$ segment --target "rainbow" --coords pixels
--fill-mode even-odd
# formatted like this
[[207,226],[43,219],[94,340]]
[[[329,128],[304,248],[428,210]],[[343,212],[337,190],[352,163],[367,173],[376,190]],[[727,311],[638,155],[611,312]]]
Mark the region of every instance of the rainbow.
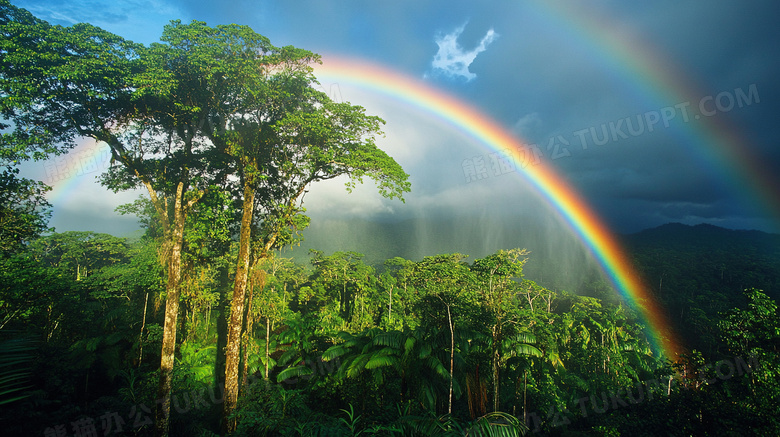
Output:
[[63,203],[73,194],[93,183],[96,178],[105,171],[109,164],[110,150],[106,143],[98,143],[90,139],[82,139],[75,147],[66,154],[51,157],[43,163],[44,177],[39,179],[53,188],[47,195],[47,200],[56,208]]
[[[692,159],[701,163],[700,167],[711,169],[715,182],[734,193],[747,209],[755,209],[758,215],[767,215],[774,229],[780,230],[780,182],[773,172],[752,150],[750,142],[727,117],[713,117],[701,112],[705,103],[709,104],[707,111],[713,111],[713,100],[720,93],[734,90],[703,91],[696,82],[657,48],[639,34],[631,31],[614,17],[592,4],[582,5],[552,0],[537,0],[526,3],[529,11],[538,22],[555,27],[557,35],[567,43],[590,55],[611,74],[624,78],[625,92],[638,100],[655,105],[655,109],[689,103],[688,120],[678,122],[679,128],[673,131]],[[760,103],[759,91],[755,87],[756,95],[749,95],[752,103]],[[747,89],[756,84],[740,84]]]
[[[544,163],[523,166],[518,173],[536,189],[557,212],[584,243],[601,266],[607,276],[626,301],[639,309],[648,326],[648,335],[653,346],[671,360],[675,360],[684,349],[674,333],[664,312],[655,298],[651,295],[621,247],[599,218],[561,176]],[[471,106],[422,82],[376,64],[334,56],[325,56],[323,65],[316,68],[315,73],[318,79],[335,83],[347,83],[395,99],[436,117],[488,148],[503,154],[510,154],[515,161],[524,163],[524,147],[515,137],[494,121]]]

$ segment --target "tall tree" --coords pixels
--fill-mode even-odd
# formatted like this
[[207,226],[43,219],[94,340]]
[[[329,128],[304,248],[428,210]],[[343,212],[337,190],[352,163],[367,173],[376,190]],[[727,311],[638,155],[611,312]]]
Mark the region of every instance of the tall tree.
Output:
[[[527,259],[528,251],[524,249],[501,250],[497,253],[475,261],[472,268],[477,277],[477,286],[482,303],[489,313],[489,319],[491,334],[491,361],[493,376],[493,411],[499,411],[500,368],[502,363],[502,346],[505,342],[507,331],[513,323],[517,323],[517,283],[513,280],[522,278],[522,269]],[[535,348],[526,347],[529,351],[538,352]]]
[[[405,172],[390,157],[376,147],[373,137],[379,133],[380,118],[367,116],[361,107],[335,103],[313,88],[312,64],[320,59],[310,52],[290,47],[279,49],[244,25],[208,27],[200,21],[185,25],[177,21],[165,27],[160,43],[143,47],[91,25],[52,26],[4,0],[0,0],[1,63],[0,76],[0,113],[14,124],[12,133],[3,133],[3,142],[14,144],[15,150],[44,150],[53,143],[68,148],[83,136],[109,144],[113,165],[102,183],[115,190],[145,186],[161,222],[164,245],[162,261],[167,269],[165,316],[157,416],[157,434],[167,435],[181,276],[182,249],[187,215],[208,190],[233,184],[243,205],[239,250],[227,350],[225,412],[233,411],[237,389],[237,361],[247,278],[250,264],[253,225],[258,229],[258,258],[308,221],[300,215],[303,194],[311,183],[345,174],[358,181],[365,175],[377,181],[380,194],[393,198],[410,189]],[[235,170],[237,179],[227,179]]]
[[[235,104],[234,93],[246,80],[244,68],[253,60],[273,50],[267,38],[257,35],[247,27],[236,25],[209,27],[204,23],[195,21],[189,24],[176,21],[165,27],[161,44],[154,44],[148,49],[144,73],[138,76],[142,97],[156,104],[161,99],[165,111],[153,110],[155,127],[162,126],[170,144],[174,138],[179,144],[163,169],[181,177],[173,185],[169,183],[168,192],[173,192],[173,225],[168,232],[172,235],[169,252],[171,257],[169,275],[176,271],[176,295],[166,302],[166,315],[170,304],[172,318],[166,317],[165,333],[172,333],[172,338],[163,338],[163,373],[170,375],[175,344],[175,312],[178,305],[178,284],[181,280],[181,253],[186,215],[205,192],[225,186],[228,175],[234,170],[226,158],[228,142],[214,140],[221,139],[222,135],[214,135],[215,119],[224,114],[225,108]],[[169,400],[158,407],[158,435],[166,434],[170,404]],[[161,378],[160,395],[163,399],[170,399],[170,378]],[[165,217],[167,205],[156,206],[159,214]],[[168,330],[169,319],[174,325]]]
[[454,384],[455,349],[455,332],[456,318],[462,320],[467,319],[467,307],[477,307],[477,301],[474,292],[474,275],[464,261],[465,256],[458,253],[426,257],[415,265],[413,282],[416,288],[426,295],[420,300],[421,312],[430,314],[432,320],[445,324],[450,337],[449,352],[449,368],[448,413],[452,412],[452,400]]
[[[223,426],[227,433],[235,429],[235,419],[230,417],[237,403],[241,337],[244,319],[246,294],[250,269],[274,244],[279,232],[269,237],[270,242],[252,254],[252,228],[254,223],[258,189],[269,176],[267,163],[273,162],[274,149],[279,143],[274,126],[288,111],[297,109],[296,103],[287,97],[299,95],[291,87],[305,88],[307,84],[306,67],[314,55],[309,52],[291,48],[281,50],[272,46],[268,39],[245,27],[231,29],[230,34],[221,35],[225,42],[219,47],[227,51],[221,55],[233,55],[224,63],[228,71],[221,77],[220,87],[214,90],[215,105],[208,124],[204,126],[206,134],[212,143],[216,145],[224,157],[235,165],[238,182],[226,181],[227,185],[234,190],[241,212],[239,247],[233,293],[230,303],[230,315],[225,353],[225,396]],[[204,24],[198,31],[209,32]],[[303,65],[303,76],[297,73]]]
[[267,256],[270,251],[291,242],[296,231],[308,225],[308,219],[303,214],[303,197],[308,187],[315,182],[346,175],[352,179],[349,189],[366,175],[377,182],[380,194],[390,198],[399,197],[409,189],[408,177],[394,160],[376,146],[374,136],[380,133],[381,118],[366,115],[362,107],[332,102],[324,93],[315,90],[312,64],[319,62],[319,55],[292,47],[258,49],[249,44],[261,38],[247,29],[237,42],[246,46],[236,48],[242,62],[231,71],[232,76],[241,78],[240,82],[227,82],[222,104],[211,120],[209,138],[235,165],[238,183],[233,187],[242,209],[238,254],[226,352],[226,387],[224,413],[226,433],[234,429],[235,421],[229,418],[235,407],[238,393],[238,364],[246,291],[252,259],[258,260]]
[[189,211],[205,192],[211,180],[225,177],[228,169],[212,159],[211,148],[201,140],[202,126],[207,122],[213,95],[226,73],[220,70],[221,60],[212,55],[214,44],[206,44],[202,39],[208,37],[174,23],[165,29],[161,43],[146,48],[88,24],[77,24],[70,27],[52,26],[5,2],[2,6],[3,59],[0,90],[6,98],[2,99],[2,115],[15,124],[12,133],[4,134],[4,141],[16,144],[17,148],[45,148],[49,144],[73,145],[79,137],[89,137],[109,145],[113,166],[103,179],[104,184],[115,190],[142,186],[146,188],[162,225],[164,254],[161,260],[167,269],[165,318],[161,365],[157,428],[160,435],[167,434],[181,271],[181,255],[186,218]]
[[[264,127],[272,130],[273,135],[262,137],[263,142],[254,145],[253,149],[270,150],[270,154],[246,168],[252,171],[262,167],[262,177],[250,174],[243,178],[243,212],[238,264],[231,313],[231,324],[227,352],[225,416],[233,408],[238,389],[230,382],[237,379],[237,372],[232,370],[231,361],[237,364],[237,357],[230,359],[233,352],[238,350],[238,341],[242,322],[241,317],[246,287],[251,241],[258,241],[254,258],[263,258],[272,250],[290,242],[293,234],[309,223],[303,215],[303,195],[311,184],[345,175],[359,182],[364,175],[377,181],[380,194],[390,198],[401,197],[402,193],[409,190],[408,177],[397,163],[374,144],[374,135],[379,133],[380,118],[365,115],[362,107],[332,102],[323,94],[308,88],[303,92],[310,100],[271,126]],[[253,228],[257,234],[253,239]]]

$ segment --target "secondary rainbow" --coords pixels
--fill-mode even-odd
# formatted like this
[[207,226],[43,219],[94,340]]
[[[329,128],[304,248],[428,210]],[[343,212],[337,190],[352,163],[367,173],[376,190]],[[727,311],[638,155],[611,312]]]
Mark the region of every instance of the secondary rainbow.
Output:
[[[687,103],[687,121],[678,113],[675,127],[672,131],[691,158],[712,171],[714,182],[731,191],[749,209],[757,208],[760,215],[767,215],[774,229],[780,229],[780,181],[753,151],[755,149],[735,125],[722,113],[735,108],[715,111],[714,102],[720,93],[730,94],[734,89],[702,90],[697,81],[684,71],[639,33],[632,31],[616,17],[594,4],[581,5],[553,0],[536,0],[525,3],[534,20],[555,29],[558,37],[587,54],[604,67],[604,71],[624,79],[615,83],[627,94],[633,96],[643,103],[653,105],[653,109]],[[747,95],[744,103],[748,105],[760,103],[760,94],[756,84],[743,83],[739,89]]]
[[[592,210],[558,173],[543,163],[522,166],[518,173],[533,186],[557,211],[584,243],[600,264],[606,274],[627,302],[639,309],[648,325],[650,341],[668,358],[674,360],[684,350],[659,304],[649,292],[617,241]],[[362,61],[335,56],[326,56],[322,66],[317,67],[315,74],[322,83],[341,83],[353,85],[394,99],[433,115],[487,147],[498,152],[512,154],[515,161],[524,162],[523,144],[497,123],[473,107],[450,95],[422,82],[382,66]]]

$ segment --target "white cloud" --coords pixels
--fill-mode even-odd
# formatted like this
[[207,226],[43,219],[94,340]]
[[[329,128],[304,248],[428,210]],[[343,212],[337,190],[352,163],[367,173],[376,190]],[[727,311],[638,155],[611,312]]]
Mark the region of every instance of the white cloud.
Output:
[[447,34],[436,36],[435,41],[439,47],[439,49],[432,62],[433,72],[441,72],[452,77],[462,77],[469,81],[475,79],[477,75],[469,71],[469,67],[479,53],[484,52],[489,44],[493,42],[499,35],[491,28],[480,41],[479,45],[472,50],[466,51],[460,46],[457,40],[465,28],[465,24]]

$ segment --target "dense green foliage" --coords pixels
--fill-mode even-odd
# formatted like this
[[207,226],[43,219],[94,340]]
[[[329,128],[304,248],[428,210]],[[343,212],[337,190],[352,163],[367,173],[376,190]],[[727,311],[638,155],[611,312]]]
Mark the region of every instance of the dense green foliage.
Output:
[[[780,403],[780,322],[775,301],[762,292],[731,290],[732,297],[743,302],[706,321],[708,329],[719,334],[714,353],[693,351],[670,364],[651,351],[636,313],[626,306],[564,292],[552,292],[523,277],[524,252],[504,251],[471,262],[460,254],[430,256],[417,261],[395,258],[376,266],[365,265],[359,252],[313,253],[308,267],[274,256],[258,265],[251,281],[251,303],[242,354],[242,381],[235,435],[465,435],[509,435],[540,431],[554,435],[773,434],[780,428],[776,418]],[[150,238],[132,241],[101,234],[71,232],[44,236],[3,261],[2,293],[4,358],[22,381],[4,395],[3,425],[18,434],[55,435],[55,430],[89,426],[123,435],[151,434],[162,317],[160,301],[164,276],[157,261],[157,244]],[[185,282],[176,359],[171,433],[175,435],[207,435],[218,432],[222,390],[216,375],[219,318],[225,317],[221,296],[230,291],[230,279],[220,280],[220,260],[203,256],[198,244],[191,245],[187,257],[192,260]]]
[[[301,200],[311,183],[346,175],[348,191],[365,176],[375,180],[380,195],[397,199],[409,190],[408,174],[375,144],[382,120],[349,103],[335,103],[315,88],[312,65],[319,56],[295,47],[277,47],[245,26],[170,23],[158,44],[138,45],[90,25],[54,26],[0,0],[0,112],[4,120],[0,156],[0,397],[2,433],[13,435],[307,435],[518,435],[541,432],[557,435],[768,435],[780,433],[780,324],[776,303],[779,281],[777,236],[670,227],[635,235],[629,240],[638,265],[690,345],[690,351],[671,363],[651,348],[636,308],[622,301],[601,277],[559,278],[547,271],[549,288],[526,277],[527,250],[501,250],[472,260],[460,252],[402,258],[390,247],[391,258],[366,260],[362,253],[312,251],[306,264],[282,257],[277,249],[297,243],[308,222]],[[85,136],[109,144],[114,162],[101,181],[114,191],[145,185],[150,195],[119,209],[139,217],[147,232],[135,241],[91,232],[56,233],[48,228],[44,184],[17,177],[18,162],[63,152]],[[564,291],[558,284],[582,284]]]
[[[164,27],[160,42],[145,47],[84,22],[65,27],[52,25],[3,0],[0,4],[0,114],[10,123],[2,125],[3,159],[15,159],[67,150],[83,137],[108,144],[113,163],[100,181],[114,191],[145,186],[151,203],[156,231],[161,233],[160,265],[166,272],[164,317],[158,395],[162,401],[155,406],[157,434],[165,437],[169,432],[180,299],[190,277],[184,264],[185,242],[195,233],[214,231],[221,237],[230,235],[230,207],[235,206],[240,213],[238,255],[235,259],[234,289],[228,304],[220,307],[229,311],[224,351],[225,387],[224,432],[235,430],[234,414],[238,395],[240,354],[250,270],[273,250],[293,243],[297,231],[309,223],[303,214],[303,198],[312,183],[347,175],[347,191],[367,177],[375,181],[380,195],[400,199],[410,186],[403,168],[374,144],[383,120],[366,114],[362,107],[335,102],[317,88],[312,65],[320,62],[319,55],[293,47],[276,47],[249,27],[232,24],[210,27],[198,20],[186,25],[177,20]],[[10,184],[4,175],[2,193],[3,246],[19,246],[42,230],[27,205],[42,197],[35,185]],[[192,217],[208,226],[193,227]],[[218,244],[212,257],[222,255]]]

